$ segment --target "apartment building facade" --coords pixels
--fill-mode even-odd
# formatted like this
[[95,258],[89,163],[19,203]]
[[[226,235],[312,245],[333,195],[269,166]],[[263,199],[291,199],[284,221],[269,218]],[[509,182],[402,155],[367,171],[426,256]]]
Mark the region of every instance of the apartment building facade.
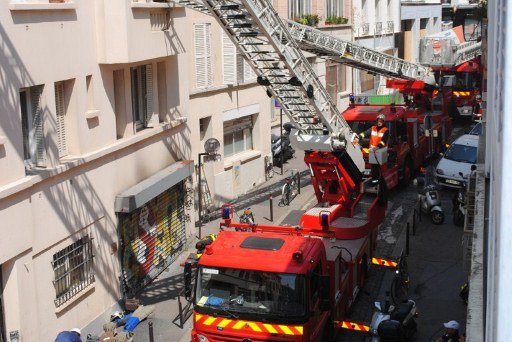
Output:
[[[400,33],[400,0],[353,0],[352,12],[351,14],[353,22],[354,41],[363,46],[391,55],[396,56],[397,52],[395,41],[395,36]],[[354,85],[354,91],[358,94],[386,94],[388,91],[385,86],[385,78],[373,75],[364,71],[358,70],[354,70],[354,76],[355,80]]]
[[255,186],[265,181],[265,168],[271,160],[270,149],[270,132],[272,120],[279,122],[272,114],[271,109],[272,100],[266,95],[265,89],[256,83],[256,73],[238,51],[234,44],[212,17],[186,8],[187,27],[193,38],[188,40],[186,48],[190,52],[188,62],[188,71],[191,76],[188,86],[189,98],[190,129],[192,145],[192,155],[198,164],[198,154],[204,151],[204,143],[211,138],[218,139],[221,146],[219,152],[221,159],[203,164],[202,171],[203,178],[202,187],[204,215],[208,215],[208,209],[214,209],[230,200],[246,193]]
[[185,206],[186,185],[193,169],[190,159],[189,134],[186,122],[187,93],[173,84],[172,79],[187,79],[187,74],[177,66],[185,56],[177,38],[160,28],[175,12],[134,6],[128,1],[111,0],[98,2],[76,1],[63,3],[10,1],[3,2],[0,9],[2,43],[2,114],[0,128],[4,141],[1,154],[0,217],[3,238],[0,243],[0,261],[2,272],[2,308],[5,321],[3,335],[10,340],[51,341],[59,329],[83,326],[114,304],[125,293],[133,293],[148,282],[178,255],[191,228],[185,217],[191,213]]
[[419,62],[419,44],[421,38],[430,34],[436,33],[441,31],[442,17],[442,9],[440,0],[427,0],[423,1],[413,0],[401,0],[401,32],[398,37],[399,57],[412,62]]
[[[353,41],[351,13],[352,0],[273,0],[272,4],[281,17],[296,21],[304,24],[313,26],[317,29],[332,35],[348,41]],[[305,54],[322,83],[341,111],[345,109],[349,103],[349,96],[352,92],[353,74],[351,68],[341,64],[332,62],[319,58],[315,55],[305,52]]]

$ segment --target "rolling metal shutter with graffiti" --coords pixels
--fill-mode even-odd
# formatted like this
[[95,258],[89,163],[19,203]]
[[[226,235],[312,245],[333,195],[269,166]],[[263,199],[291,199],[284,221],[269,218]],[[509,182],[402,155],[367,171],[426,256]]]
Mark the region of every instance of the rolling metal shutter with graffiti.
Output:
[[185,230],[185,209],[184,205],[185,189],[184,181],[182,181],[145,204],[141,207],[129,213],[119,213],[120,255],[122,265],[122,285],[123,293],[127,296],[132,296],[147,285],[178,257],[186,241]]

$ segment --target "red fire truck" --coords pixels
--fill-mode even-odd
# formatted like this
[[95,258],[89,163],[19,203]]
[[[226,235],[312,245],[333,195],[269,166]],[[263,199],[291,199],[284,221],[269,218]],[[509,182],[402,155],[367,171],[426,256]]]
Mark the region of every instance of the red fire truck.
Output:
[[475,104],[477,100],[477,96],[482,94],[481,93],[482,67],[480,61],[480,57],[451,68],[442,68],[437,70],[440,74],[441,85],[444,107],[444,111],[448,113],[453,117],[465,116],[470,117],[474,114]]
[[[297,227],[241,224],[232,221],[232,209],[224,206],[220,233],[212,244],[208,245],[198,264],[193,319],[192,341],[312,341],[329,340],[332,336],[335,322],[342,320],[353,302],[364,282],[377,240],[377,228],[385,216],[385,198],[364,192],[365,183],[358,169],[350,167],[351,163],[345,152],[316,152],[308,152],[304,160],[311,167],[313,184],[319,204],[305,213]],[[361,324],[358,329],[367,332],[369,328]],[[250,231],[246,232],[228,231],[229,228]]]
[[[407,100],[405,105],[370,105],[358,99],[354,98],[349,108],[342,113],[345,119],[354,131],[359,133],[365,131],[375,124],[377,116],[381,114],[385,116],[389,134],[387,161],[381,165],[381,171],[389,189],[394,188],[401,183],[406,184],[410,181],[412,174],[434,154],[441,151],[452,130],[452,120],[448,115],[444,115],[443,111],[434,110],[432,102],[433,93],[425,89],[425,84],[419,81],[388,80],[387,87],[399,90]],[[368,177],[370,172],[368,149],[364,149],[365,153],[366,169],[363,174]]]

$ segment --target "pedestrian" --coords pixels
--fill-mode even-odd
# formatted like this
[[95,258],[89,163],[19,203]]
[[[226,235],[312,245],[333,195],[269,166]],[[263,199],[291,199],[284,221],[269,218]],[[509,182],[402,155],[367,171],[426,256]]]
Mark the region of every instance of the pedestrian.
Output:
[[[389,131],[385,124],[385,114],[379,114],[376,119],[376,124],[366,131],[359,134],[361,138],[369,137],[369,147],[374,153],[377,149],[387,147],[388,142],[389,138]],[[377,164],[371,164],[372,181],[375,185],[378,183],[381,175],[380,170],[380,166],[377,162]]]
[[445,330],[444,334],[435,341],[437,342],[459,342],[461,338],[459,334],[460,325],[457,321],[453,320],[450,321],[446,323],[443,323]]
[[55,340],[55,342],[82,342],[81,337],[80,338],[81,333],[80,329],[76,328],[74,328],[69,331],[63,331],[58,334]]

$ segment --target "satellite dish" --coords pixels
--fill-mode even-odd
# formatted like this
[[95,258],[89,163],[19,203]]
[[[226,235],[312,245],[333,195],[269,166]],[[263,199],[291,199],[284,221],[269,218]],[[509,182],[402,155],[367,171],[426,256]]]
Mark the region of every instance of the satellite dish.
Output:
[[205,152],[211,155],[216,154],[220,147],[220,142],[215,138],[211,138],[207,139],[204,145],[204,148]]

